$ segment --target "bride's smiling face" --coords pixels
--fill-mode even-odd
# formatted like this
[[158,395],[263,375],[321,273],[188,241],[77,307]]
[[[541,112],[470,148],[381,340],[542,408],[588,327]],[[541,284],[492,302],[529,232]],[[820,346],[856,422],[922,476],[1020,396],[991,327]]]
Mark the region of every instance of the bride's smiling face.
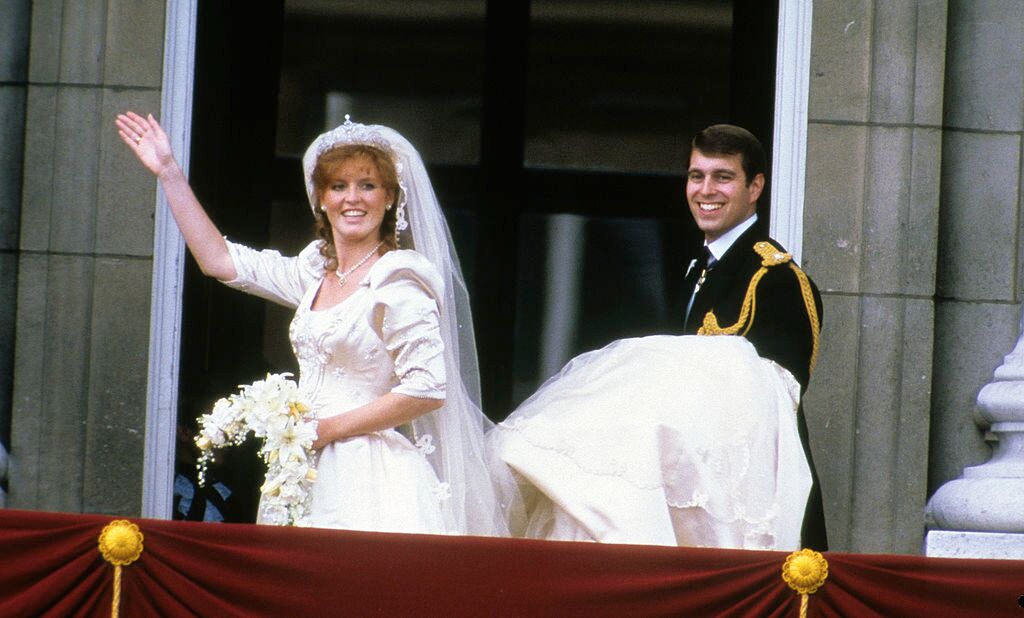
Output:
[[345,244],[362,244],[369,241],[376,242],[381,239],[381,225],[388,206],[395,198],[385,186],[381,175],[375,163],[366,155],[356,155],[338,163],[330,172],[319,200],[332,227],[336,241]]

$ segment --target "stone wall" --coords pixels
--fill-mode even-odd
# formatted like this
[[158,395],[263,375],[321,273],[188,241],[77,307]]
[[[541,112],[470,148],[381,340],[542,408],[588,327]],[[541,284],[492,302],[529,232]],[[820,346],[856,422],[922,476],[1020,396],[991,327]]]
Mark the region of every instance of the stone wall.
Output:
[[965,466],[985,462],[991,453],[975,420],[975,401],[980,390],[1016,343],[1021,316],[1022,262],[1021,224],[1024,189],[1022,174],[1024,139],[1024,3],[1017,0],[950,0],[946,70],[940,242],[937,294],[935,352],[936,364],[931,445],[929,487],[932,492],[948,480],[958,477]]
[[924,528],[923,511],[928,495],[967,466],[985,461],[991,453],[975,420],[974,399],[1017,340],[1021,313],[1022,247],[1020,243],[1024,130],[1024,5],[1016,0],[960,0],[876,1],[814,0],[804,264],[823,290],[826,304],[824,350],[807,402],[834,550],[920,553]]
[[164,3],[160,0],[92,0],[73,3],[37,0],[31,4],[31,31],[24,127],[24,164],[18,248],[16,342],[14,365],[11,487],[10,506],[29,509],[138,514],[141,500],[155,182],[137,170],[137,164],[117,136],[112,120],[118,110],[159,111],[164,31]]
[[804,266],[822,289],[825,306],[822,356],[807,396],[806,408],[823,488],[832,549],[847,551],[920,553],[926,489],[935,310],[936,257],[939,250],[939,226],[946,1],[818,0],[814,2],[806,182]]

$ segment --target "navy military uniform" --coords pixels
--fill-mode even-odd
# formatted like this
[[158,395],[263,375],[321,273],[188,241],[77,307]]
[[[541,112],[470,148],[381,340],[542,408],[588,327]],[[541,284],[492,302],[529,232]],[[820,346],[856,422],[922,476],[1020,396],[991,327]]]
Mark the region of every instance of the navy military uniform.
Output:
[[[796,266],[778,243],[769,237],[763,226],[758,221],[734,242],[722,257],[707,269],[684,324],[683,334],[736,335],[747,338],[762,357],[772,360],[788,370],[801,385],[801,395],[806,389],[817,354],[822,311],[821,297],[814,283]],[[798,428],[813,480],[802,529],[802,546],[821,551],[828,549],[821,492],[808,440],[807,426],[801,406],[798,416]],[[686,279],[680,292],[682,310],[684,315],[698,277],[692,272]]]

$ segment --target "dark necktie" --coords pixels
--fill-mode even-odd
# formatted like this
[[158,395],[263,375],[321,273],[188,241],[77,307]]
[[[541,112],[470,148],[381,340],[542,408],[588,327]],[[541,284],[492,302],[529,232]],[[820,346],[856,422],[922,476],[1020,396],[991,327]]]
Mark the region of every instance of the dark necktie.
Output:
[[684,327],[688,322],[694,299],[699,287],[703,286],[708,272],[713,269],[717,261],[706,245],[702,247],[702,252],[690,269],[684,281],[684,290],[689,291],[684,320]]

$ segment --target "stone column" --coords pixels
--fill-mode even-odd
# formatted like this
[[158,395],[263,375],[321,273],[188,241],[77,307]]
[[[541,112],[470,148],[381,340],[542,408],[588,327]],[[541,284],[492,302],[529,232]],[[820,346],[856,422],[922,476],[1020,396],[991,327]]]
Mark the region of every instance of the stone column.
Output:
[[[982,419],[973,414],[976,393],[990,379],[1008,345],[1020,337],[1021,291],[1024,286],[1021,233],[1024,130],[1024,3],[1014,0],[953,0],[949,1],[942,176],[941,232],[938,268],[933,406],[929,478],[930,490],[935,491],[965,471],[964,479],[973,478],[978,469],[969,467],[987,461],[991,450],[985,442],[985,426],[993,421],[979,397]],[[932,506],[944,514],[949,506],[936,492]],[[997,383],[1007,380],[1009,358],[997,372]],[[990,507],[986,502],[973,507],[976,514]],[[972,523],[963,530],[982,530]],[[934,545],[929,534],[929,552]]]
[[85,0],[73,3],[39,0],[31,3],[29,76],[25,109],[23,187],[21,196],[10,486],[10,506],[28,509],[138,514],[141,500],[155,182],[137,171],[137,164],[119,139],[112,121],[118,110],[159,111],[165,5],[162,0]]
[[925,506],[934,324],[935,265],[938,248],[939,191],[946,20],[946,1],[897,2],[860,0],[815,0],[811,55],[803,265],[821,289],[825,306],[821,358],[807,393],[805,408],[824,494],[831,549],[845,551],[919,553],[924,531],[922,511]]

